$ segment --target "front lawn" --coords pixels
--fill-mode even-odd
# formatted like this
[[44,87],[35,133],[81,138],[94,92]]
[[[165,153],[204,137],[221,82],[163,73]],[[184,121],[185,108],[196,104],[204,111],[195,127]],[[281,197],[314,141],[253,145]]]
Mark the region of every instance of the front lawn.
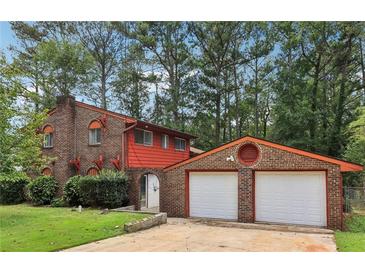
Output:
[[107,214],[100,214],[99,210],[86,209],[81,212],[73,211],[69,208],[32,207],[28,205],[22,204],[23,205],[4,206],[0,206],[0,251],[54,251],[118,235],[123,234],[123,230],[124,224],[134,220],[142,219],[145,215],[137,213],[131,213],[111,212]]
[[347,231],[341,232],[336,232],[336,242],[338,251],[348,251],[365,252],[365,216],[357,215],[348,218],[345,223],[346,225]]

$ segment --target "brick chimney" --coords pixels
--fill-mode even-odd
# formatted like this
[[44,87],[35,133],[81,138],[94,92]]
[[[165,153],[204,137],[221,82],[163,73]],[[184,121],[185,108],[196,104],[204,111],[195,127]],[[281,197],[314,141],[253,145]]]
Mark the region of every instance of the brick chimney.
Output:
[[57,106],[66,105],[68,105],[74,108],[75,104],[75,97],[70,95],[60,95],[62,96],[57,96],[56,98],[56,102]]
[[58,96],[56,99],[57,108],[55,126],[55,132],[56,136],[55,141],[54,151],[58,158],[56,161],[58,178],[56,178],[61,185],[62,186],[60,190],[62,189],[64,184],[70,176],[75,175],[73,169],[69,166],[69,161],[76,157],[75,153],[75,143],[76,139],[75,134],[75,120],[76,116],[75,97],[71,96]]

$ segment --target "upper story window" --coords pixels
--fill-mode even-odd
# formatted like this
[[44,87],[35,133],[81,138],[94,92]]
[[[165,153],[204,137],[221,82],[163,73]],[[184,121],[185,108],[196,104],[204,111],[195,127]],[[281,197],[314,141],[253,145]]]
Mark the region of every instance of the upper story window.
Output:
[[52,148],[53,146],[54,140],[53,142],[54,136],[54,131],[52,126],[46,125],[43,130],[44,136],[44,140],[43,147],[46,148]]
[[140,129],[135,129],[134,131],[135,143],[138,144],[142,144],[148,146],[152,146],[153,135],[151,131],[144,130]]
[[95,120],[96,121],[92,121],[89,126],[89,145],[97,145],[101,144],[101,126],[100,122]]
[[175,141],[175,148],[176,150],[185,151],[186,149],[186,141],[185,139],[177,138],[176,136]]
[[162,134],[161,137],[161,147],[165,149],[167,149],[169,144],[169,136],[165,134]]

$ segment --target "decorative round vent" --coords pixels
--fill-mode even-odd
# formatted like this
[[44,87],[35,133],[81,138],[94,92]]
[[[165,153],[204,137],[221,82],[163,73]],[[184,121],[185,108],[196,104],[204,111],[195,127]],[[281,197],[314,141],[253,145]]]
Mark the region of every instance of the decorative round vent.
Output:
[[240,160],[240,162],[247,166],[251,166],[252,165],[256,162],[259,157],[259,149],[253,144],[245,144],[240,148],[238,153],[238,157]]

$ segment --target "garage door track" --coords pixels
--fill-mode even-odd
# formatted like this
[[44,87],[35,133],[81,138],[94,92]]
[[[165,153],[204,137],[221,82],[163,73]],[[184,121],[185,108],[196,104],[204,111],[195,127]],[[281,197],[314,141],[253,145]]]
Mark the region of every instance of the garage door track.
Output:
[[336,247],[333,234],[317,234],[290,232],[272,231],[257,229],[245,229],[230,227],[218,227],[205,224],[184,219],[170,218],[167,224],[142,231],[111,238],[72,248],[64,251],[110,251],[114,252],[123,251],[131,252],[135,251],[140,252],[150,251],[163,252],[180,251],[178,252],[197,251],[213,251],[217,252],[224,251],[286,251],[336,251]]

